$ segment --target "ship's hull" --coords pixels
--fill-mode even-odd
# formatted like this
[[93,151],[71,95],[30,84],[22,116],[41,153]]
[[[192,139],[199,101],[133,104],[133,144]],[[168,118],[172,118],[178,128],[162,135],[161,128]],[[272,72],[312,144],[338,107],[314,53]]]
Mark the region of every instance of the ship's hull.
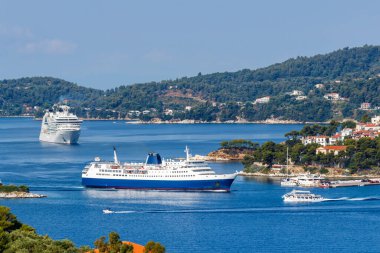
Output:
[[78,142],[80,134],[80,130],[63,130],[51,133],[47,132],[41,132],[39,137],[40,141],[53,143],[66,144],[75,144]]
[[201,180],[141,180],[119,179],[90,178],[82,178],[82,184],[87,187],[102,188],[108,188],[131,189],[137,189],[172,190],[197,191],[224,191],[228,192],[235,178],[235,177],[225,179]]

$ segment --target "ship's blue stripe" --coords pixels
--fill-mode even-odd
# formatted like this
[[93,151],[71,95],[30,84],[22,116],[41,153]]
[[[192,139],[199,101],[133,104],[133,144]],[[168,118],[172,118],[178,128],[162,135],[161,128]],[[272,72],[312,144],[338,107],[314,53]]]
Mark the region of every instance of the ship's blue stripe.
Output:
[[150,189],[187,190],[229,190],[232,183],[233,183],[234,179],[208,180],[193,180],[175,181],[153,180],[139,180],[117,179],[109,179],[87,178],[82,178],[82,184],[87,187],[112,188],[144,189]]

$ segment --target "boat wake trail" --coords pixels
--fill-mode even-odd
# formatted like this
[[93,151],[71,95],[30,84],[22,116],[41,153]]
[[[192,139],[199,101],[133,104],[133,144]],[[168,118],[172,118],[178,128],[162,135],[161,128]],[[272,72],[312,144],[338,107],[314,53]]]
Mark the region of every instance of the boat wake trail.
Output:
[[[125,210],[115,211],[107,210],[109,211],[102,210],[106,214],[166,214],[207,213],[269,213],[293,213],[322,212],[348,212],[355,211],[359,208],[362,212],[365,209],[370,211],[373,210],[380,210],[380,206],[318,206],[299,206],[295,207],[283,207],[243,208],[234,208],[212,209],[187,209],[167,210],[163,209],[159,210]],[[325,200],[326,201],[361,201],[376,200],[380,200],[380,197],[372,197],[368,198],[345,198]]]
[[369,201],[380,200],[380,197],[372,196],[369,197],[355,198],[353,198],[345,197],[333,199],[324,199],[323,202],[336,201]]
[[81,191],[85,190],[85,188],[81,186],[75,187],[77,186],[32,186],[29,188],[33,191]]

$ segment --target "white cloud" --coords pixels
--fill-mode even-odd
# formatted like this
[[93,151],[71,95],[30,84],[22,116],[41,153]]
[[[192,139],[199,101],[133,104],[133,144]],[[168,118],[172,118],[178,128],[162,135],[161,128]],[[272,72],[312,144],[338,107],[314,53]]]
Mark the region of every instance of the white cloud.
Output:
[[25,28],[17,26],[7,26],[3,24],[0,24],[0,37],[5,38],[29,38],[33,37],[33,33],[27,28]]
[[67,41],[56,39],[49,39],[47,40],[38,41],[30,42],[26,43],[21,49],[21,52],[28,53],[36,53],[55,54],[68,54],[72,52],[77,48],[76,44]]

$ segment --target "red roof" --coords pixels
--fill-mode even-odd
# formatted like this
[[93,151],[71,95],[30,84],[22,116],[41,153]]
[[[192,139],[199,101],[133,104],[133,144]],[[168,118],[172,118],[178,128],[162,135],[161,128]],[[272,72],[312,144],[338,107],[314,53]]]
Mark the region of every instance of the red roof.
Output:
[[327,150],[334,150],[339,151],[346,150],[347,148],[347,146],[325,146],[324,148]]

